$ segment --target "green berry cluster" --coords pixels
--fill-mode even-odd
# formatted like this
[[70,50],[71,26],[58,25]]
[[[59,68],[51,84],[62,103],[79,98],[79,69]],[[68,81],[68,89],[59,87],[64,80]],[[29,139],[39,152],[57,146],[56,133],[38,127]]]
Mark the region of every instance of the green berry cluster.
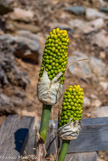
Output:
[[81,89],[80,85],[76,85],[72,86],[69,86],[69,87],[65,92],[63,99],[62,107],[62,111],[60,115],[61,119],[60,117],[59,125],[60,127],[68,123],[70,118],[74,118],[73,119],[72,121],[74,122],[76,120],[81,120],[82,118],[82,114],[83,110],[82,109],[83,101],[83,97],[84,93],[82,87]]
[[66,68],[68,56],[67,58],[67,52],[69,40],[68,35],[66,30],[61,30],[58,28],[55,29],[53,29],[49,36],[48,36],[46,40],[45,47],[42,60],[42,63],[39,76],[39,81],[42,76],[44,69],[47,71],[49,79],[51,80],[60,72],[62,72],[63,73],[61,77],[59,79],[60,83],[62,83],[63,84],[65,79],[64,75]]

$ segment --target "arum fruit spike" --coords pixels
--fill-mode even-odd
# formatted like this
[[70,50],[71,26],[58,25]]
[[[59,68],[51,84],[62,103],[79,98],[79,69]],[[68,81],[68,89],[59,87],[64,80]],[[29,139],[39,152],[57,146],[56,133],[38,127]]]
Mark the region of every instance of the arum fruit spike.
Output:
[[66,69],[67,61],[68,57],[67,56],[68,43],[69,43],[68,35],[66,30],[60,30],[58,27],[57,29],[53,29],[49,36],[48,36],[46,40],[45,47],[42,60],[42,63],[39,76],[39,81],[42,76],[45,68],[46,72],[47,71],[49,79],[52,80],[53,80],[53,79],[57,74],[61,72],[63,73],[61,77],[59,79],[60,83],[63,84],[65,79],[64,74]]
[[67,62],[68,57],[67,56],[68,43],[69,43],[68,35],[66,30],[61,30],[58,28],[54,29],[53,29],[49,36],[48,36],[46,40],[45,47],[42,59],[42,64],[40,70],[39,79],[37,88],[38,92],[38,96],[39,100],[43,103],[43,109],[41,122],[40,131],[40,136],[44,141],[45,143],[46,139],[48,127],[50,115],[52,105],[56,104],[60,99],[62,95],[64,81],[65,79],[64,73],[65,74]]
[[82,110],[83,104],[83,97],[84,93],[82,88],[78,85],[73,85],[75,86],[69,86],[69,87],[65,92],[63,99],[62,108],[61,116],[60,117],[58,133],[59,137],[63,140],[61,150],[59,154],[58,161],[64,161],[68,148],[70,141],[71,140],[76,139],[78,137],[80,129],[81,129],[81,125],[80,120],[82,119],[82,115],[83,109]]

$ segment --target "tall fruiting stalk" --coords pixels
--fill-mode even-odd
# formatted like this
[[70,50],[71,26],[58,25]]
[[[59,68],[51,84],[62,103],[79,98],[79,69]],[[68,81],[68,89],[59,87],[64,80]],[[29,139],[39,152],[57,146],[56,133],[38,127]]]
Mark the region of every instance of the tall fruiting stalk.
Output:
[[42,116],[41,120],[40,131],[40,135],[41,137],[44,141],[45,143],[46,139],[50,115],[52,105],[56,104],[58,102],[62,95],[62,91],[65,78],[64,74],[65,74],[67,62],[68,57],[67,56],[68,43],[69,43],[68,35],[66,30],[61,30],[58,28],[54,29],[53,29],[49,36],[48,36],[46,40],[45,47],[42,60],[42,64],[40,70],[38,85],[38,95],[39,99],[43,104]]
[[64,161],[68,148],[70,141],[77,138],[80,130],[80,120],[82,119],[82,115],[83,109],[82,111],[83,101],[83,97],[84,93],[82,88],[78,85],[73,85],[75,86],[69,86],[69,87],[65,92],[63,99],[62,107],[61,118],[59,122],[59,131],[58,129],[59,136],[63,141],[62,140],[62,145],[61,150],[59,154],[58,161]]

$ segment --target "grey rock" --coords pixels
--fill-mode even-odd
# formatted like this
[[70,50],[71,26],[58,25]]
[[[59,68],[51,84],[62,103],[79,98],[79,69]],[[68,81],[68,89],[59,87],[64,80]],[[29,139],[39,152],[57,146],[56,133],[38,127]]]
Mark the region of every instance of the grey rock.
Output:
[[85,34],[88,34],[92,32],[97,31],[103,27],[104,27],[105,24],[103,19],[102,18],[98,18],[98,19],[88,22],[83,20],[76,19],[69,21],[69,23],[71,27],[73,30],[78,30],[76,31],[80,33],[81,32]]
[[96,116],[94,117],[108,117],[108,106],[104,106],[100,107],[96,108],[96,110],[92,113]]
[[1,35],[0,37],[0,41],[4,42],[5,44],[4,43],[5,47],[7,44],[11,52],[12,53],[16,55],[16,56],[27,60],[31,60],[35,62],[35,63],[39,63],[40,50],[40,46],[39,42],[36,38],[34,39],[29,38],[29,35],[28,37],[18,36],[13,37],[13,36],[7,34],[5,35]]
[[[81,77],[86,77],[91,76],[92,73],[90,68],[89,65],[88,61],[80,61],[74,64],[69,67],[69,71],[73,74]],[[78,60],[83,59],[88,59],[88,57],[84,54],[80,52],[76,51],[72,53],[76,56],[73,56],[69,57],[68,62],[69,65]]]
[[91,103],[89,98],[88,97],[84,97],[83,102],[84,107],[89,107]]
[[102,60],[92,56],[90,58],[90,66],[94,74],[100,76],[105,76],[107,73],[106,66],[104,62]]
[[86,62],[85,60],[79,61],[69,67],[69,70],[71,73],[80,77],[96,77],[96,79],[98,75],[99,77],[103,76],[106,76],[108,71],[105,63],[101,60],[95,57],[91,56],[92,57],[87,57],[86,54],[76,51],[72,53],[76,56],[73,56],[69,57],[68,61],[69,63],[69,65],[78,60],[83,59],[88,59]]
[[55,28],[59,28],[63,30],[67,30],[68,32],[71,31],[72,32],[71,28],[69,27],[71,26],[65,23],[61,23],[55,22],[53,23],[49,23],[50,30],[54,29]]
[[102,7],[104,8],[100,8],[99,11],[103,12],[108,13],[108,8],[106,7]]
[[86,17],[88,20],[92,20],[98,18],[108,19],[108,15],[107,17],[104,13],[102,13],[99,11],[95,9],[91,8],[87,8],[86,11]]
[[9,18],[13,20],[22,21],[29,22],[33,20],[33,17],[34,15],[32,11],[19,8],[14,8],[14,10],[11,14],[10,12]]
[[19,90],[15,90],[14,95],[17,97],[22,98],[26,98],[26,97],[25,93]]
[[70,6],[66,8],[65,7],[65,11],[67,11],[72,13],[76,15],[84,15],[85,13],[85,8],[81,6]]
[[96,107],[100,107],[102,104],[102,102],[98,99],[94,100],[93,100],[91,104],[91,106]]
[[10,98],[4,94],[1,94],[0,97],[0,107],[5,106],[5,107],[10,106],[12,106]]
[[25,100],[18,97],[12,96],[14,97],[9,97],[6,95],[2,93],[0,96],[0,115],[4,115],[15,114],[18,112],[18,108],[21,109],[19,108],[23,107],[25,102],[23,101]]
[[91,39],[91,41],[92,45],[96,45],[101,48],[103,49],[108,48],[108,38],[107,31],[103,30],[101,30],[101,31],[94,35],[93,36]]
[[[104,0],[99,0],[99,2],[101,6],[105,6],[106,4]],[[94,4],[96,1],[94,0]]]
[[3,15],[8,13],[12,11],[13,11],[13,4],[14,0],[0,0],[0,15]]
[[17,56],[21,58],[22,58],[34,61],[36,63],[38,63],[40,54],[40,45],[38,41],[39,40],[29,38],[21,36],[16,36],[14,37],[10,35],[1,35],[0,37],[0,41],[3,41],[9,45],[7,46],[11,46],[10,47],[11,52],[15,54]]
[[26,92],[25,90],[27,86],[30,82],[27,72],[22,72],[21,69],[19,69],[18,65],[17,65],[14,53],[16,49],[17,44],[15,44],[15,38],[10,35],[4,35],[0,36],[0,114],[2,115],[7,114],[5,115],[17,113],[17,110],[21,109],[24,105],[26,108],[28,100],[27,101]]
[[101,83],[100,81],[100,85],[104,91],[107,90],[108,86],[108,82],[106,82],[102,81]]
[[19,86],[25,89],[28,84],[30,83],[29,78],[26,72],[21,72],[17,66],[16,63],[14,55],[13,55],[11,50],[10,49],[11,46],[7,44],[5,43],[7,42],[1,41],[0,44],[3,47],[0,50],[0,71],[1,69],[0,76],[0,82],[1,86],[4,86],[6,84],[10,84]]
[[97,96],[93,94],[90,94],[90,97],[93,99],[97,99]]
[[35,25],[36,24],[22,22],[18,23],[20,22],[12,20],[7,20],[5,23],[5,29],[8,31],[15,32],[19,30],[24,30],[31,31],[33,33],[38,33],[41,29],[42,28],[38,28],[40,27]]
[[14,106],[18,106],[23,107],[24,103],[24,100],[18,97],[13,96],[11,99],[11,101],[13,105]]
[[7,77],[6,79],[5,73],[1,67],[0,68],[0,86],[3,85],[4,85],[8,84]]

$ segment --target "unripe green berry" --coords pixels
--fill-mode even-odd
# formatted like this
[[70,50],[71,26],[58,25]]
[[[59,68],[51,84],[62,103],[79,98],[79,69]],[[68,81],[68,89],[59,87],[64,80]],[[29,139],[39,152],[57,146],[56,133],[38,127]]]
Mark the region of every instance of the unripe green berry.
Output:
[[[67,31],[65,30],[61,30],[58,28],[54,29],[53,29],[49,36],[46,39],[45,47],[42,60],[42,65],[44,65],[42,69],[43,70],[40,70],[39,80],[42,77],[44,69],[48,72],[48,76],[51,81],[55,76],[56,75],[61,72],[64,74],[59,78],[60,83],[63,84],[65,79],[64,76],[65,70],[66,72],[67,58],[68,60],[67,53],[68,44],[67,42],[69,41]],[[50,70],[51,72],[53,68],[53,72],[49,73]],[[51,76],[49,75],[52,74]]]
[[[68,124],[69,119],[72,118],[74,119],[72,121],[74,122],[76,120],[80,120],[82,119],[82,115],[83,109],[82,111],[83,96],[81,95],[84,95],[83,89],[78,85],[73,85],[75,86],[69,86],[69,88],[65,91],[63,99],[62,108],[61,116],[63,116],[65,117],[61,117],[59,124],[60,127],[66,124],[67,122]],[[62,121],[65,119],[67,121]],[[65,113],[65,116],[64,115]]]

